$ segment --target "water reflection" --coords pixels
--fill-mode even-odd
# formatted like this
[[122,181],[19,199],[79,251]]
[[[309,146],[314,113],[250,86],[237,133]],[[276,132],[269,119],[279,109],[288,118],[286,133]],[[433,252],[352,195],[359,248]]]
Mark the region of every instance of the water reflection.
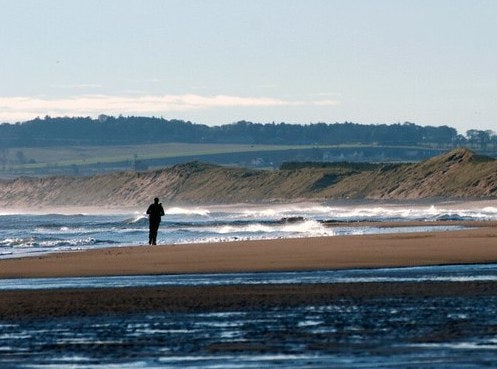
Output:
[[0,279],[0,290],[33,289],[86,288],[177,286],[249,285],[266,284],[300,284],[331,283],[382,282],[422,282],[435,281],[442,282],[497,281],[497,264],[469,264],[467,265],[448,265],[416,267],[386,268],[305,271],[291,272],[266,272],[244,273],[158,275],[119,276],[109,277],[43,278]]

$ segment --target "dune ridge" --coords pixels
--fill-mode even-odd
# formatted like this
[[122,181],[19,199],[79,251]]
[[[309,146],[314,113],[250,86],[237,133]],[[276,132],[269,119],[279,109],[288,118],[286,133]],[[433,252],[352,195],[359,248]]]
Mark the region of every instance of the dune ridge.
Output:
[[409,164],[387,164],[366,166],[362,170],[356,165],[344,163],[327,166],[297,166],[293,169],[283,169],[272,171],[219,166],[198,162],[191,162],[163,169],[143,172],[118,172],[87,177],[65,176],[38,178],[20,178],[0,181],[0,206],[7,207],[90,206],[138,206],[148,202],[157,195],[166,203],[217,204],[252,202],[340,199],[405,200],[436,198],[471,199],[497,199],[497,160],[477,155],[470,150],[459,148],[419,163]]

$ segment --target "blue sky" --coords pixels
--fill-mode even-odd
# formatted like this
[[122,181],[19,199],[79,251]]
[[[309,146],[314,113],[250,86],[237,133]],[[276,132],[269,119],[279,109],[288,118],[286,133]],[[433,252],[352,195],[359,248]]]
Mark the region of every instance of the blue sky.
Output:
[[249,0],[177,0],[0,0],[0,122],[16,122],[47,115],[56,116],[140,115],[182,119],[212,125],[227,124],[237,121],[307,123],[323,122],[392,123],[408,121],[423,125],[447,125],[457,128],[460,134],[471,128],[497,130],[497,1],[471,0],[362,0]]

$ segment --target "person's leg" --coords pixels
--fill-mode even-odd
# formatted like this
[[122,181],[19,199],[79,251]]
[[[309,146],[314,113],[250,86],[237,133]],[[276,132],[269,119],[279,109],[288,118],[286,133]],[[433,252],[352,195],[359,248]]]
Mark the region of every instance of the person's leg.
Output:
[[149,227],[149,245],[152,245],[155,241],[156,236],[155,225],[154,223],[150,222]]
[[156,245],[157,239],[157,237],[159,225],[158,223],[155,223],[151,225],[151,243],[152,245]]

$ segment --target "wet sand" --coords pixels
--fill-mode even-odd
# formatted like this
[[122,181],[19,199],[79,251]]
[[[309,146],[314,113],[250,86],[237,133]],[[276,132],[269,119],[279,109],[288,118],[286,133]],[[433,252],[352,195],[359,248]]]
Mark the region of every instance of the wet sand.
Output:
[[418,283],[374,283],[301,284],[209,286],[124,288],[43,290],[35,291],[0,291],[0,320],[14,320],[63,317],[71,316],[80,317],[136,313],[140,314],[153,313],[184,312],[234,311],[244,311],[303,306],[315,306],[331,304],[335,301],[343,299],[355,300],[377,298],[396,298],[447,296],[497,296],[497,282],[440,282]]
[[[479,227],[458,231],[352,236],[231,242],[187,245],[137,246],[55,254],[32,258],[0,260],[0,278],[87,276],[193,273],[317,270],[348,268],[362,268],[481,263],[497,263],[497,222],[470,223]],[[352,283],[344,284],[172,287],[77,289],[30,291],[0,291],[0,320],[70,316],[89,316],[99,314],[137,313],[178,311],[241,310],[329,303],[338,298],[365,298],[379,296],[434,296],[497,295],[497,282],[434,282],[430,283]]]

